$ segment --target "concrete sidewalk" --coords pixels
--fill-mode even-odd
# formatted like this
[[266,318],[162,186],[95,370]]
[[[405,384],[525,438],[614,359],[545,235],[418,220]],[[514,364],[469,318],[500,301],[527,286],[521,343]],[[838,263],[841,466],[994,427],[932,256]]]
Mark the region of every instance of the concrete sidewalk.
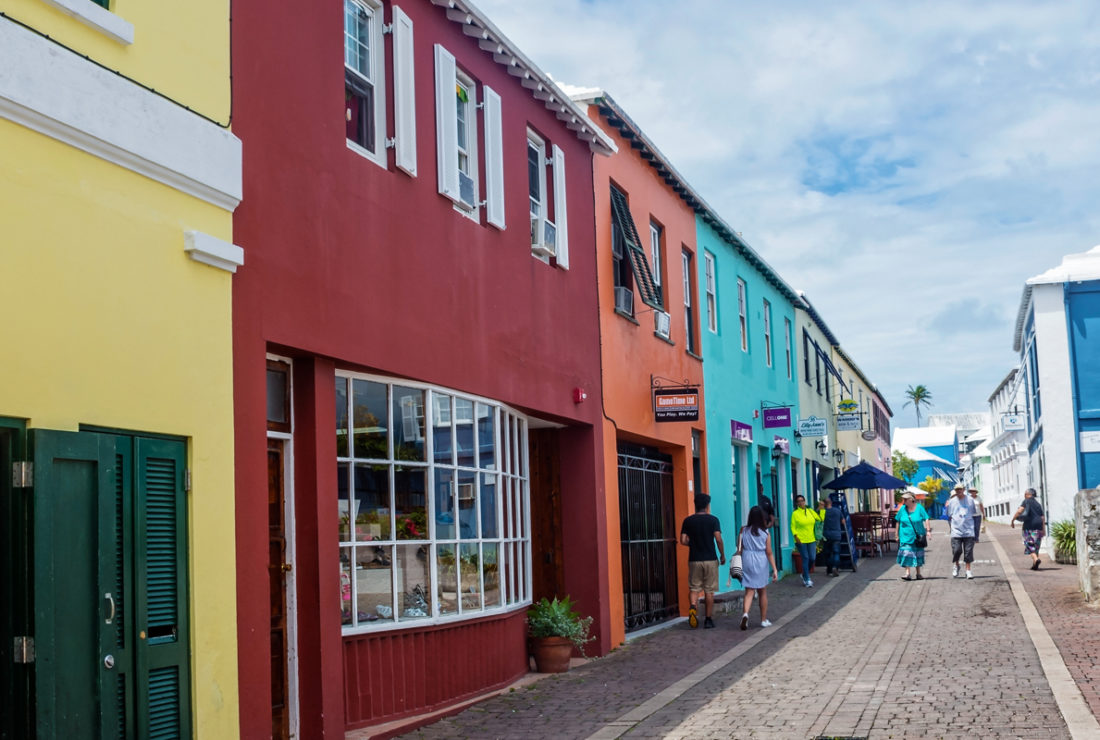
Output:
[[949,544],[941,524],[931,542],[925,581],[903,582],[891,556],[861,560],[859,573],[845,572],[839,579],[818,578],[818,589],[806,589],[792,576],[770,587],[772,628],[760,630],[755,612],[749,632],[737,630],[737,615],[719,617],[717,630],[688,630],[683,620],[667,629],[641,638],[575,670],[496,697],[407,735],[413,738],[568,738],[657,737],[808,738],[826,735],[878,737],[1071,737],[991,542],[977,544],[974,580],[951,579]]

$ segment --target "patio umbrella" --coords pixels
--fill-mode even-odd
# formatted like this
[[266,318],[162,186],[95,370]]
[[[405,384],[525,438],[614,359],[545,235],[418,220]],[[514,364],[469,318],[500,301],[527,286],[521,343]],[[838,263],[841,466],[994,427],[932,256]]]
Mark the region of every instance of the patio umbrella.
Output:
[[885,489],[895,489],[908,487],[905,482],[876,468],[864,461],[853,467],[822,487],[835,490],[840,490],[852,488],[864,490],[880,488]]

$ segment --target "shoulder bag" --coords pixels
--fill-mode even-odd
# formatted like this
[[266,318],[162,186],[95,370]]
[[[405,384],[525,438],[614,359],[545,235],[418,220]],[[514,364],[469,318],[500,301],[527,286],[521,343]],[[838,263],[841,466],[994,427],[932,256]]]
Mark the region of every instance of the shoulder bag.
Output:
[[[916,534],[914,526],[914,531],[915,537],[913,545],[916,547],[923,549],[928,547],[927,533]],[[913,527],[912,517],[909,511],[907,509],[906,512],[907,518],[911,527]]]

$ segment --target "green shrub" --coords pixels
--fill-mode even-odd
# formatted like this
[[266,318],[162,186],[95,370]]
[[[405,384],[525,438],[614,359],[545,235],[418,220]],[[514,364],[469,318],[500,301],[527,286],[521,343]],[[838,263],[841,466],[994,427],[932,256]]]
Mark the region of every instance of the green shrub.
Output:
[[1075,522],[1067,520],[1052,523],[1051,532],[1054,542],[1056,554],[1066,557],[1075,557],[1077,551]]
[[584,646],[595,638],[589,634],[592,617],[582,617],[574,611],[571,599],[567,596],[560,600],[556,597],[551,601],[545,598],[528,609],[528,624],[530,635],[535,638],[546,637],[563,637],[569,639],[584,656]]

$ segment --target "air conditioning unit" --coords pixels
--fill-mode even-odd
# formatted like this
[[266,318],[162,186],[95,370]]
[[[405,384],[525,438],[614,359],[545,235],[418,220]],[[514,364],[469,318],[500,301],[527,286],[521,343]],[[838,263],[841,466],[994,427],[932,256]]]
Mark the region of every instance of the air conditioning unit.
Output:
[[532,215],[530,220],[531,226],[531,248],[533,253],[539,256],[549,257],[556,255],[556,229],[553,223],[541,220],[540,217]]
[[621,312],[633,316],[633,294],[630,289],[623,287],[615,287],[615,309]]
[[474,181],[470,176],[460,171],[459,174],[459,191],[460,199],[457,205],[466,210],[473,210],[475,202],[474,189]]
[[670,313],[658,310],[654,310],[655,329],[655,333],[662,338],[668,339],[670,335]]

